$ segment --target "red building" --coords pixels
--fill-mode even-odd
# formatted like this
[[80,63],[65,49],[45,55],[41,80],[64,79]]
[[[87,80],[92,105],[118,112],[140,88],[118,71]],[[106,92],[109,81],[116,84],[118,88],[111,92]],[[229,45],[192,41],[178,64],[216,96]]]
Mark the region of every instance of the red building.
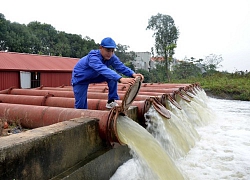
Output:
[[73,58],[63,57],[32,54],[20,53],[6,52],[0,51],[0,90],[7,89],[11,87],[18,88],[33,88],[37,87],[44,86],[56,87],[64,85],[70,85],[72,70],[78,60],[79,59]]

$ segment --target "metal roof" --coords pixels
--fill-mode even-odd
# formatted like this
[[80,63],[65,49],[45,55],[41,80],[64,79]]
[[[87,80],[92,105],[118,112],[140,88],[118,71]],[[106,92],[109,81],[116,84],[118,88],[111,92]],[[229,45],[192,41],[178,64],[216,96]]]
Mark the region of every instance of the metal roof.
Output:
[[15,71],[13,70],[24,71],[66,71],[64,72],[72,71],[73,68],[79,59],[75,58],[64,57],[54,56],[42,55],[32,54],[22,53],[8,52],[0,51],[0,70]]

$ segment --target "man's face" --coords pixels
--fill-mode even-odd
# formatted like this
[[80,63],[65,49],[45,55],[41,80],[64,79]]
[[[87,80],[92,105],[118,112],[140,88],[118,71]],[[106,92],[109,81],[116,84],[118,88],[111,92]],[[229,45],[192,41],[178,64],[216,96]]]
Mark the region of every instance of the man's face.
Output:
[[113,48],[107,48],[100,46],[100,50],[101,54],[104,58],[106,60],[108,60],[113,56],[114,50]]

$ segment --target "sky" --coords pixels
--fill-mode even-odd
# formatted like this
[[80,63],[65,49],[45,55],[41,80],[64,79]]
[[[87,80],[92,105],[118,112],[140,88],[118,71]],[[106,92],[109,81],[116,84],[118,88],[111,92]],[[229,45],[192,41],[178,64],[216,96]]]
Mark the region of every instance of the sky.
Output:
[[26,25],[32,21],[36,21],[52,25],[56,30],[68,33],[81,35],[83,37],[87,36],[95,40],[96,43],[100,43],[103,38],[108,37],[112,37],[116,43],[129,46],[129,51],[142,52],[151,52],[151,47],[154,47],[154,42],[153,31],[146,29],[149,19],[159,13],[171,16],[174,20],[176,26],[180,33],[174,57],[180,60],[187,58],[203,59],[211,54],[223,57],[223,60],[220,64],[222,67],[217,70],[232,72],[239,71],[250,71],[250,0],[170,0],[153,0],[144,1],[128,0],[124,1],[118,0],[96,0],[92,1],[76,0],[45,0],[41,1],[27,0],[12,0],[6,1],[1,0],[0,5],[0,13],[4,14],[6,20]]

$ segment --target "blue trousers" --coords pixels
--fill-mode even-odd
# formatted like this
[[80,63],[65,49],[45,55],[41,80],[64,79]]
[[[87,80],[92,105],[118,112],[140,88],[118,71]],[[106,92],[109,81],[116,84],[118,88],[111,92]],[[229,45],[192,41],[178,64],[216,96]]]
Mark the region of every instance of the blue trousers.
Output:
[[97,77],[98,78],[87,80],[86,82],[82,82],[78,84],[73,84],[73,89],[75,100],[75,108],[78,109],[88,109],[87,100],[87,96],[88,88],[89,84],[94,83],[96,83],[107,82],[108,84],[109,91],[108,96],[108,100],[113,100],[111,99],[118,100],[119,98],[119,97],[117,93],[117,81],[108,79],[101,75]]

